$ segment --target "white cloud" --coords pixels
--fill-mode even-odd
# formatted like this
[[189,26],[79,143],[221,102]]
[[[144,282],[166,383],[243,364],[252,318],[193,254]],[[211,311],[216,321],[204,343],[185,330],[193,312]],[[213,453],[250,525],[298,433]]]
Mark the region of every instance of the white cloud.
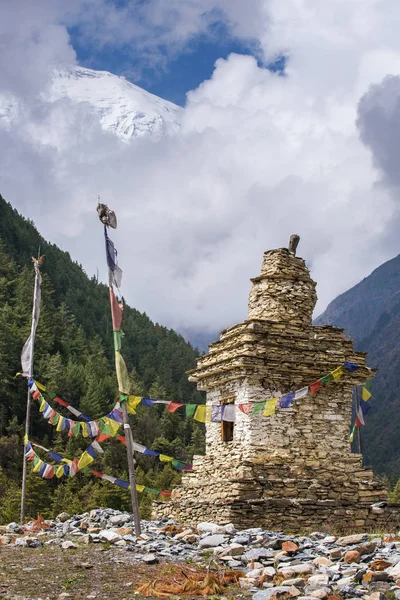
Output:
[[[103,264],[102,234],[93,211],[97,192],[119,213],[120,226],[113,235],[125,274],[123,289],[128,302],[164,324],[184,328],[218,329],[245,319],[249,277],[257,275],[264,250],[287,244],[291,232],[302,235],[298,253],[307,259],[318,285],[320,311],[336,295],[358,281],[395,252],[395,234],[389,225],[397,215],[397,201],[390,188],[393,182],[388,176],[377,186],[385,166],[374,143],[379,144],[380,129],[369,128],[367,133],[362,119],[367,100],[360,104],[362,141],[357,128],[357,106],[372,83],[380,83],[386,74],[400,75],[400,41],[393,33],[393,25],[400,17],[400,6],[396,0],[337,0],[317,4],[311,0],[259,0],[251,2],[216,0],[165,3],[153,0],[143,4],[147,13],[136,22],[133,9],[121,14],[108,2],[103,17],[100,10],[90,26],[94,2],[77,2],[67,15],[58,4],[39,3],[43,16],[28,14],[15,51],[19,53],[0,90],[23,96],[26,108],[23,116],[10,130],[0,128],[0,149],[8,148],[6,162],[0,165],[1,193],[35,222],[45,235],[63,246],[92,273]],[[89,42],[97,39],[112,45],[113,35],[119,31],[121,40],[142,39],[145,48],[157,48],[150,32],[162,29],[161,36],[174,52],[199,32],[205,32],[211,20],[223,11],[234,34],[259,41],[266,61],[284,51],[289,57],[286,78],[258,67],[254,58],[235,55],[218,62],[211,78],[189,93],[180,134],[158,140],[138,139],[127,145],[101,129],[87,105],[77,105],[65,100],[52,104],[37,100],[37,92],[44,88],[48,63],[75,61],[63,23],[83,18]],[[17,29],[18,15],[15,11],[7,16]],[[385,98],[398,93],[397,88],[385,90]],[[30,4],[20,0],[19,7]]]

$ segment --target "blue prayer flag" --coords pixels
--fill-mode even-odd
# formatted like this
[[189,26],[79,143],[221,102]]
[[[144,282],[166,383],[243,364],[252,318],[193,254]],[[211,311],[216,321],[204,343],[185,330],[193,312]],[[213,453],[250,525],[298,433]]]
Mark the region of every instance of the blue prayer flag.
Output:
[[355,363],[348,362],[344,362],[344,366],[347,370],[352,371],[356,371],[359,367],[359,365]]
[[282,396],[280,399],[279,406],[282,408],[288,408],[292,402],[295,396],[295,393],[293,392]]

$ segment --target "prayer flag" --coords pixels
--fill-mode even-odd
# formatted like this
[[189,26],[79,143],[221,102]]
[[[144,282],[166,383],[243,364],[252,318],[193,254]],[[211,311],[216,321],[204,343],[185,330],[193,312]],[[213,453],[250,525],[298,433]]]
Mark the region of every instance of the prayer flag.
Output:
[[360,403],[361,410],[363,414],[364,418],[367,415],[371,408],[371,404],[369,402],[365,401]]
[[42,463],[39,469],[39,475],[43,477],[44,475],[44,473],[48,465],[46,464],[48,463],[43,462]]
[[309,387],[312,394],[315,394],[321,389],[322,385],[320,380],[317,380],[317,381],[310,385]]
[[127,399],[127,409],[129,414],[135,414],[135,410],[137,407],[141,402],[142,398],[139,396],[129,395]]
[[357,408],[356,415],[355,426],[358,427],[363,426],[365,425],[364,416],[360,406]]
[[366,402],[370,399],[372,395],[369,390],[368,390],[366,386],[364,386],[362,387],[361,396],[362,400]]
[[307,386],[295,391],[294,400],[300,399],[308,395],[309,391],[309,387]]
[[144,491],[145,487],[144,485],[136,484],[136,488],[137,492],[142,493]]
[[60,432],[65,430],[66,428],[66,419],[63,417],[61,415],[57,425],[56,431]]
[[220,423],[222,420],[224,409],[226,407],[219,405],[212,405],[211,408],[211,422],[218,423]]
[[185,416],[188,417],[193,417],[198,405],[196,404],[186,404],[185,407]]
[[272,399],[267,399],[265,403],[265,408],[263,412],[263,416],[266,417],[272,416],[276,411],[276,407],[278,403],[279,399],[277,398],[270,398]]
[[94,475],[99,478],[102,478],[103,477],[103,473],[93,470],[89,471]]
[[154,400],[150,398],[145,398],[144,396],[141,400],[141,402],[144,406],[149,407],[150,407],[154,404]]
[[116,351],[120,351],[122,347],[122,331],[115,330],[113,331],[114,349]]
[[174,413],[176,410],[184,405],[185,404],[181,403],[170,402],[167,406],[167,411],[171,413]]
[[279,404],[281,408],[289,408],[295,396],[295,394],[294,392],[283,395],[280,399],[280,400]]
[[154,495],[159,495],[160,490],[152,488],[150,488],[146,486],[145,491],[148,493],[150,493]]
[[252,416],[258,414],[264,410],[265,406],[265,401],[260,401],[262,402],[255,402],[253,403],[253,407],[251,413]]
[[93,459],[97,457],[97,454],[92,444],[87,448],[86,452],[93,458]]
[[76,416],[76,417],[80,417],[82,413],[78,410],[72,406],[68,404],[67,406],[66,406],[69,411],[70,412]]
[[144,454],[146,450],[146,448],[145,446],[135,442],[133,442],[132,445],[133,450],[140,453]]
[[104,454],[104,451],[98,442],[99,441],[94,440],[91,445],[94,450],[99,454]]
[[57,403],[62,406],[66,407],[67,409],[70,405],[69,402],[66,401],[62,399],[57,396],[53,398],[53,401]]
[[[40,398],[39,410],[42,414],[45,410],[47,405],[48,406],[49,406],[46,402],[44,398],[41,395]],[[33,395],[32,396],[33,398]]]
[[344,362],[344,365],[343,365],[346,369],[350,371],[354,371],[358,369],[359,367],[359,365],[355,363],[349,362]]
[[52,411],[53,410],[50,405],[46,403],[46,406],[42,416],[46,419],[50,418]]
[[31,377],[32,373],[30,372],[32,359],[33,344],[40,315],[41,291],[41,286],[42,278],[39,269],[39,265],[37,261],[34,261],[35,275],[35,280],[34,303],[32,315],[31,333],[25,343],[21,355],[21,359],[22,373],[24,376]]
[[114,482],[114,484],[118,485],[120,487],[127,489],[129,488],[129,482],[116,478]]
[[115,483],[116,478],[105,474],[103,474],[102,477],[102,479],[104,479],[112,483]]
[[64,467],[65,466],[61,465],[56,469],[55,474],[57,478],[61,478],[64,474]]
[[320,378],[320,382],[324,385],[328,385],[330,383],[331,375],[329,372],[328,374]]
[[332,376],[335,382],[338,382],[341,378],[343,374],[343,367],[341,366],[331,372],[331,376]]
[[194,415],[194,419],[202,423],[209,423],[211,419],[211,406],[202,405],[198,405]]
[[80,470],[86,467],[94,461],[94,457],[87,451],[85,451],[81,456],[78,462],[78,469]]
[[144,455],[155,456],[153,457],[159,456],[160,453],[155,451],[148,448],[145,448],[144,452],[143,453]]
[[35,390],[34,392],[33,390],[32,397],[35,401],[36,400],[40,399],[41,401],[41,406],[45,401],[39,390]]
[[222,416],[223,421],[230,422],[235,422],[236,420],[236,406],[233,404],[228,404],[224,406],[224,410]]
[[46,391],[46,386],[45,386],[39,382],[35,380],[34,381],[34,382],[37,388],[42,391]]
[[173,459],[172,463],[171,463],[173,467],[174,468],[179,471],[182,471],[185,467],[185,463],[182,461],[176,460],[178,459]]
[[172,493],[168,491],[162,490],[160,492],[160,496],[167,497],[171,497],[171,495]]
[[171,457],[163,454],[159,454],[159,458],[160,462],[172,462],[174,459]]
[[55,452],[51,451],[49,453],[50,458],[56,462],[59,463],[63,460],[63,456]]
[[119,331],[121,328],[122,318],[123,304],[118,302],[114,293],[112,287],[109,288],[111,308],[112,318],[112,324],[113,330]]
[[117,378],[118,384],[118,388],[119,392],[125,394],[129,394],[130,388],[130,384],[129,377],[126,365],[124,360],[120,352],[115,352],[115,361]]
[[104,424],[103,428],[102,433],[106,433],[112,437],[116,437],[115,436],[120,427],[120,424],[113,420],[107,417],[103,417],[102,420]]
[[53,465],[49,465],[48,463],[44,472],[43,477],[47,479],[50,479],[54,477],[55,470]]
[[251,413],[253,406],[253,404],[251,403],[243,403],[238,405],[239,410],[245,414],[248,415]]
[[350,434],[349,439],[350,442],[352,443],[354,439],[355,429],[356,431],[356,426],[353,426],[353,427]]

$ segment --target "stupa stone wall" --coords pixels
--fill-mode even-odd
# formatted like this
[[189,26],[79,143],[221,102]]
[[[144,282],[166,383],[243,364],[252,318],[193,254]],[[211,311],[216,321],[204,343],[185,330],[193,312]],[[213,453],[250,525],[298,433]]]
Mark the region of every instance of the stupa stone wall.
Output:
[[211,520],[221,524],[231,522],[240,527],[260,526],[265,528],[298,531],[320,528],[327,530],[364,530],[379,527],[383,517],[370,505],[386,500],[386,491],[380,483],[374,480],[372,472],[362,467],[362,456],[351,452],[349,439],[353,386],[365,383],[374,373],[365,366],[366,354],[354,351],[352,342],[344,338],[342,330],[331,326],[313,326],[311,321],[316,299],[315,285],[303,260],[286,248],[265,252],[260,275],[252,280],[253,285],[249,297],[249,312],[247,320],[222,332],[219,341],[210,345],[208,354],[198,359],[197,367],[189,374],[200,390],[207,391],[207,405],[232,404],[238,405],[264,400],[303,388],[346,362],[356,363],[360,366],[355,372],[345,371],[340,380],[323,387],[316,395],[309,394],[293,402],[289,408],[278,408],[275,414],[269,417],[247,414],[238,409],[230,441],[224,441],[223,425],[219,423],[206,424],[206,455],[193,457],[194,470],[183,475],[182,484],[173,491],[171,503],[157,506],[156,513],[173,516],[182,522],[194,523]]

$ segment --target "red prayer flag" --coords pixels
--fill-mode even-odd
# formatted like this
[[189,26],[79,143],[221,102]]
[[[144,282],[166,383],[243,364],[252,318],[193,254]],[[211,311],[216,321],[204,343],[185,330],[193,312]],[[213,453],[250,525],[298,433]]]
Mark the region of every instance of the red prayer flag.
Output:
[[167,411],[171,413],[174,413],[176,410],[184,405],[185,404],[181,403],[170,402],[167,406]]
[[40,391],[36,389],[32,394],[32,398],[35,400],[38,400],[41,396],[41,395]]
[[124,445],[126,446],[126,440],[124,436],[118,436],[120,437],[115,438],[119,441]]
[[239,409],[245,414],[248,415],[250,414],[252,409],[253,405],[252,403],[241,403],[243,404],[238,404]]
[[54,477],[54,466],[52,465],[50,465],[50,468],[49,468],[43,478],[50,479]]
[[109,289],[110,293],[110,298],[112,317],[112,322],[113,330],[120,330],[121,328],[122,318],[123,304],[118,303],[112,288],[111,285]]
[[317,381],[309,386],[310,391],[312,394],[316,394],[321,388],[322,385],[320,380],[317,380]]
[[160,496],[167,497],[171,497],[171,492],[162,490],[160,492]]
[[100,443],[110,438],[111,436],[107,434],[103,433],[99,433],[96,439],[96,441]]
[[100,472],[93,470],[90,471],[90,472],[97,477],[102,478],[103,474]]
[[65,407],[67,407],[71,404],[70,403],[58,397],[56,397],[52,400],[57,403]]
[[72,437],[74,435],[73,432],[73,427],[76,423],[75,421],[71,420],[69,420],[69,426],[68,437]]

